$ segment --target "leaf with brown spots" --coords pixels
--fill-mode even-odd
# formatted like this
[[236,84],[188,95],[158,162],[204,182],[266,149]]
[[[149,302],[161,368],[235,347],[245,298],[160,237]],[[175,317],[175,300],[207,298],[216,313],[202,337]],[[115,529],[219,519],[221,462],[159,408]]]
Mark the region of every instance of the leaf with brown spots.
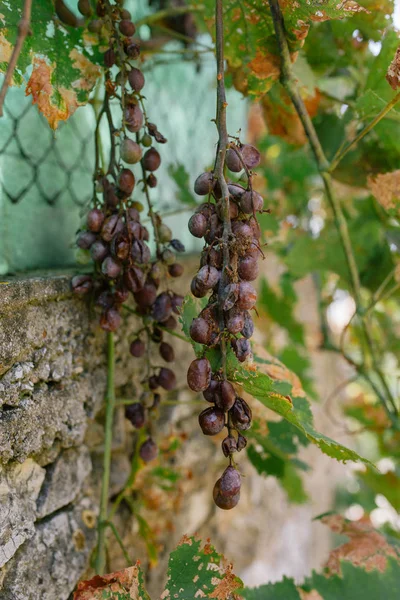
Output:
[[140,568],[138,561],[136,565],[123,570],[102,576],[97,575],[90,580],[84,581],[79,583],[73,597],[76,600],[112,600],[116,598],[120,600],[151,600],[144,588],[143,574]]
[[[243,93],[258,97],[262,97],[280,77],[280,59],[271,14],[267,3],[259,0],[228,0],[224,2],[225,54],[229,71],[235,73],[233,80],[235,87]],[[318,2],[298,2],[294,0],[287,0],[281,4],[292,60],[296,60],[298,50],[302,47],[311,23],[348,17],[366,10],[353,0],[322,0]],[[214,35],[214,16],[215,4],[213,0],[205,0],[206,10],[206,23],[212,35]]]
[[386,78],[393,90],[397,90],[400,86],[400,46],[396,51],[395,55],[387,71]]
[[368,186],[374,196],[384,209],[388,211],[394,211],[399,215],[400,203],[400,170],[368,177]]

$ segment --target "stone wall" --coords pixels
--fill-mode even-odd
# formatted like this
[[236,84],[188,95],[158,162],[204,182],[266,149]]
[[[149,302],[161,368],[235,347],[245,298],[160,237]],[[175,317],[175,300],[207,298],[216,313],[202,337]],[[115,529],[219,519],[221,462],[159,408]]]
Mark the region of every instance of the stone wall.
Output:
[[[80,577],[90,574],[89,559],[95,543],[100,479],[103,420],[102,406],[105,388],[105,335],[96,325],[86,304],[69,293],[69,275],[15,279],[0,285],[0,595],[3,600],[67,600]],[[242,499],[238,509],[227,514],[216,510],[211,501],[212,486],[224,463],[215,442],[202,436],[196,422],[199,408],[183,402],[191,397],[184,387],[186,365],[192,356],[186,344],[178,341],[176,367],[179,377],[181,406],[165,408],[161,415],[161,430],[186,432],[190,436],[175,459],[191,476],[182,482],[182,493],[178,509],[165,504],[160,507],[160,522],[171,524],[160,535],[162,545],[159,564],[149,572],[148,585],[150,593],[160,594],[169,552],[182,534],[198,532],[204,537],[211,537],[218,548],[235,562],[236,570],[247,582],[256,584],[264,578],[278,579],[283,573],[300,577],[322,563],[329,548],[329,537],[320,524],[310,522],[313,516],[330,508],[335,481],[344,475],[344,469],[312,448],[305,452],[314,469],[307,477],[306,486],[314,502],[301,507],[289,505],[284,493],[273,478],[261,479],[243,457],[241,467],[246,477]],[[117,338],[116,388],[126,397],[134,397],[139,386],[141,366],[128,353],[129,337],[136,328],[135,318],[129,315]],[[133,430],[126,426],[121,407],[116,412],[111,494],[116,494],[123,486],[129,472]],[[137,533],[137,524],[122,505],[116,522],[132,557],[147,565],[145,549]],[[337,384],[338,372],[329,358],[329,369],[324,369],[324,355],[316,355],[325,394]],[[111,542],[108,568],[114,570],[125,566],[118,546]],[[326,418],[321,410],[320,424],[327,429]],[[308,293],[305,313],[310,314],[310,297]]]

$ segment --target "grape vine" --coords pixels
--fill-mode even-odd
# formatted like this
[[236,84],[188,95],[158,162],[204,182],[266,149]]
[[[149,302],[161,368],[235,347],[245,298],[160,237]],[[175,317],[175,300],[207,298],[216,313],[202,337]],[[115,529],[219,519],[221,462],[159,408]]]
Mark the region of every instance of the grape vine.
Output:
[[[204,355],[209,347],[217,350],[220,355],[220,367],[213,372],[209,359],[205,356],[195,359],[189,367],[187,378],[189,387],[196,392],[203,392],[204,399],[214,405],[203,410],[199,416],[200,427],[205,435],[219,434],[226,426],[228,435],[222,442],[222,452],[229,460],[229,465],[215,485],[213,495],[215,503],[222,509],[230,509],[237,505],[240,497],[241,477],[234,464],[233,454],[245,448],[247,442],[243,433],[251,426],[252,412],[246,401],[239,396],[235,388],[228,379],[226,366],[227,354],[230,347],[241,363],[251,356],[250,340],[255,326],[249,311],[255,307],[257,293],[251,283],[258,276],[258,260],[262,253],[259,241],[261,234],[255,213],[263,210],[263,198],[253,188],[253,169],[260,163],[260,154],[256,148],[248,144],[243,144],[237,138],[230,142],[226,124],[226,98],[224,80],[224,51],[222,0],[217,0],[216,5],[217,102],[216,121],[219,137],[215,163],[213,172],[205,172],[196,179],[194,190],[199,195],[208,197],[207,202],[199,206],[189,222],[189,231],[197,238],[204,238],[206,243],[201,256],[200,269],[192,281],[191,290],[194,296],[200,298],[211,292],[207,305],[193,321],[190,328],[191,339],[205,346]],[[246,187],[230,181],[225,174],[226,168],[233,173],[245,172]]]

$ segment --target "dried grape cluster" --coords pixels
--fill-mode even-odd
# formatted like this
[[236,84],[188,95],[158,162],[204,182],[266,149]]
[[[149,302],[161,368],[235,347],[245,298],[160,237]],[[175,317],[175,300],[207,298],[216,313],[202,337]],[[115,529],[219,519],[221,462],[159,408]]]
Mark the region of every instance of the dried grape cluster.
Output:
[[[221,509],[230,509],[237,505],[240,497],[241,476],[233,464],[233,453],[241,451],[247,442],[243,434],[251,425],[252,413],[246,401],[238,395],[237,391],[226,375],[226,357],[230,347],[240,362],[244,362],[251,354],[250,339],[255,329],[250,311],[255,307],[257,294],[251,282],[256,279],[259,271],[258,260],[262,253],[260,245],[261,232],[255,214],[263,210],[263,198],[252,187],[253,170],[260,162],[260,154],[254,146],[237,141],[230,143],[225,155],[225,166],[233,173],[244,172],[247,185],[225,181],[227,192],[224,198],[220,181],[215,172],[205,172],[197,178],[194,188],[197,195],[208,196],[208,200],[199,206],[189,220],[189,229],[193,236],[205,239],[205,245],[201,255],[200,267],[191,284],[191,293],[199,299],[210,294],[207,305],[191,323],[190,334],[193,341],[204,345],[204,356],[194,360],[189,367],[187,378],[189,387],[196,392],[203,392],[204,399],[212,405],[202,411],[199,417],[200,427],[205,435],[216,435],[226,427],[228,434],[222,442],[222,453],[229,458],[230,464],[216,483],[214,489],[214,501]],[[221,367],[213,372],[206,354],[208,348],[219,349],[221,357]],[[223,238],[225,226],[228,231],[227,239]]]
[[[160,401],[158,389],[171,390],[177,385],[174,372],[166,366],[153,367],[151,363],[151,346],[157,344],[161,358],[168,364],[174,361],[174,349],[164,338],[165,330],[173,330],[177,325],[176,315],[184,298],[170,290],[169,281],[182,275],[183,267],[176,259],[176,252],[185,251],[178,239],[173,239],[171,230],[162,221],[160,215],[153,210],[148,189],[158,186],[155,174],[161,163],[160,153],[152,146],[153,140],[161,144],[167,141],[154,124],[148,121],[141,92],[145,83],[145,77],[140,69],[129,64],[140,57],[140,45],[133,37],[135,26],[128,11],[105,0],[97,3],[97,18],[89,22],[89,29],[99,34],[102,42],[107,42],[108,48],[104,54],[106,71],[105,100],[98,118],[96,134],[102,117],[106,116],[109,126],[111,143],[110,162],[106,171],[100,168],[97,144],[93,205],[87,214],[86,227],[78,233],[77,244],[80,249],[89,253],[94,264],[94,275],[78,275],[72,279],[72,289],[78,295],[90,295],[94,305],[100,312],[99,320],[102,330],[114,333],[122,323],[121,310],[131,293],[135,302],[135,313],[143,320],[130,345],[130,354],[135,357],[146,357],[147,371],[142,382],[144,391],[139,401],[126,406],[126,416],[137,429],[146,426],[149,434],[138,452],[146,463],[157,456],[157,447],[151,436],[151,424],[147,413],[157,407]],[[152,258],[149,246],[149,231],[141,222],[142,205],[131,197],[138,183],[143,185],[156,244],[156,255]],[[119,128],[114,127],[110,106],[110,99],[120,99],[122,113],[122,122]],[[140,167],[141,178],[138,182],[130,166],[136,164]],[[80,1],[79,6],[82,13],[89,17],[84,11],[86,4]],[[128,134],[136,135],[133,140]]]

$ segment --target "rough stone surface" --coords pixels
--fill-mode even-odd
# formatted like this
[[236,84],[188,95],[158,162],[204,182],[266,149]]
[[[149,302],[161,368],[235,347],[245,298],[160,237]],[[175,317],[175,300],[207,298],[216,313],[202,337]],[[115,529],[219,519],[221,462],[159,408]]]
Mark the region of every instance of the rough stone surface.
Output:
[[39,495],[41,487],[45,477],[45,470],[31,459],[27,459],[23,464],[16,463],[10,469],[1,468],[0,473],[0,567],[10,560],[21,545],[35,534],[34,523],[36,519],[36,501]]

